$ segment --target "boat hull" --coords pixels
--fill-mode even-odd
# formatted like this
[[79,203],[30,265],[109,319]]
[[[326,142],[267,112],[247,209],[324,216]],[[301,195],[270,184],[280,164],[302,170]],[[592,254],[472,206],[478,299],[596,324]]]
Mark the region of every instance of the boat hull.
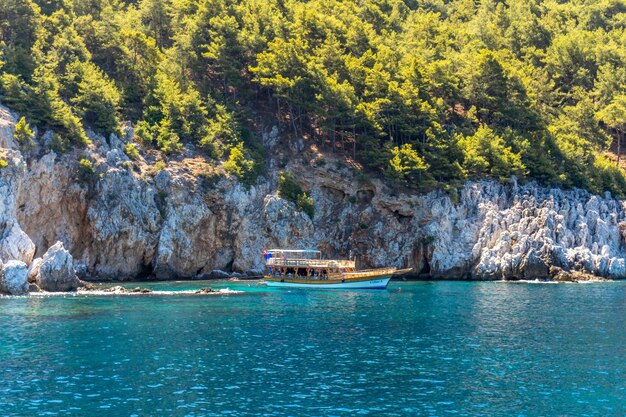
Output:
[[278,278],[274,277],[265,277],[265,282],[268,287],[299,288],[324,289],[385,289],[392,276],[386,276],[384,277],[375,277],[363,279],[345,279],[344,281],[338,280],[308,280],[286,279],[282,281]]

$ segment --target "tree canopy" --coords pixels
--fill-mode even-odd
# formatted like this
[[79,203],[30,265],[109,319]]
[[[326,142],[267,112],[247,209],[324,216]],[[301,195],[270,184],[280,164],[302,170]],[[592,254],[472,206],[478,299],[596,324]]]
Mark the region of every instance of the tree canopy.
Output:
[[418,188],[482,177],[536,179],[547,184],[584,187],[594,192],[608,191],[625,198],[623,171],[613,162],[611,148],[620,153],[626,122],[626,2],[622,0],[541,1],[537,0],[480,1],[456,0],[121,0],[0,0],[0,101],[25,117],[30,125],[53,130],[57,151],[87,144],[86,128],[104,134],[118,131],[122,121],[134,124],[139,146],[158,148],[169,155],[180,151],[185,143],[193,143],[248,183],[264,162],[257,138],[249,132],[258,131],[258,121],[278,123],[293,140],[303,138],[321,150],[356,160],[367,170]]

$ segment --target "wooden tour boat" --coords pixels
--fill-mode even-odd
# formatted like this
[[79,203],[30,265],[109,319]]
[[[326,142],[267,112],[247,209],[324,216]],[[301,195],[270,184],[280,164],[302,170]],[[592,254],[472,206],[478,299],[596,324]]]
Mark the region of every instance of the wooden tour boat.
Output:
[[410,268],[401,270],[391,267],[361,270],[356,270],[355,260],[330,260],[322,259],[320,250],[309,250],[270,249],[264,251],[265,263],[265,269],[264,280],[268,286],[277,287],[306,288],[333,289],[385,289],[392,276],[409,272]]

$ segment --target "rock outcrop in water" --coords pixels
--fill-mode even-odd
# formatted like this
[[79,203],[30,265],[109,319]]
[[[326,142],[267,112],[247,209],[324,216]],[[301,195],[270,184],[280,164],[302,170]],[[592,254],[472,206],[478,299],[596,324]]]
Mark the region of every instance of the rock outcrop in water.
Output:
[[[359,267],[390,265],[413,268],[415,272],[437,279],[532,279],[553,276],[563,280],[588,274],[611,278],[626,278],[626,204],[607,195],[599,198],[581,190],[550,189],[532,184],[501,184],[491,181],[469,182],[457,192],[434,191],[421,196],[391,189],[377,179],[364,179],[339,161],[329,160],[323,164],[303,163],[303,158],[287,158],[278,151],[270,162],[269,180],[247,189],[235,180],[222,176],[210,181],[197,173],[209,165],[191,151],[169,162],[168,168],[156,173],[150,165],[155,161],[149,154],[132,163],[122,150],[126,139],[112,135],[108,140],[92,134],[93,143],[84,152],[60,156],[38,145],[26,162],[9,133],[15,118],[1,110],[0,143],[7,149],[1,152],[10,165],[0,171],[0,260],[17,259],[30,266],[27,276],[45,290],[74,289],[78,284],[73,263],[81,268],[81,274],[102,279],[153,276],[159,279],[210,277],[233,271],[242,272],[261,268],[264,247],[318,247],[330,256],[356,256]],[[315,203],[315,216],[313,220],[276,194],[279,161],[292,160],[284,169],[292,170]],[[92,178],[80,178],[76,161],[82,157],[93,161],[96,171]],[[266,146],[280,148],[277,128],[263,135]]]
[[26,294],[28,291],[27,273],[28,269],[25,263],[17,260],[12,260],[3,265],[0,264],[0,293],[4,293],[14,295],[19,295]]
[[63,246],[62,242],[57,242],[45,253],[39,266],[35,281],[39,288],[45,291],[66,291],[75,290],[79,285],[79,281],[74,270],[73,259],[71,255]]

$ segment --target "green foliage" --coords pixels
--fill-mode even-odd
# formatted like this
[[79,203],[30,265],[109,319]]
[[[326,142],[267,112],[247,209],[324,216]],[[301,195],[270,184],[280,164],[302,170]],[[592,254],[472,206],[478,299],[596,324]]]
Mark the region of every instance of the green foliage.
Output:
[[167,168],[167,165],[165,161],[158,161],[154,164],[153,169],[153,174],[155,175],[161,171]]
[[599,112],[598,116],[609,128],[613,129],[622,135],[626,127],[626,94],[619,94],[613,98],[609,105],[608,105]]
[[428,165],[418,153],[413,148],[411,144],[406,144],[401,147],[395,147],[391,150],[393,157],[389,162],[391,169],[391,175],[397,178],[405,180],[411,178],[413,178],[428,169]]
[[626,198],[626,176],[623,170],[617,167],[614,163],[604,156],[599,155],[595,158],[592,172],[595,173],[594,184],[591,188],[592,192],[599,193],[605,190],[610,191],[613,195],[615,197],[622,199]]
[[296,209],[305,213],[312,219],[314,218],[314,200],[306,194],[291,173],[284,171],[279,173],[279,182],[278,193],[281,198],[292,202],[296,205]]
[[70,146],[70,141],[64,136],[60,134],[54,133],[51,140],[50,145],[50,149],[58,154],[62,154],[68,151]]
[[228,159],[224,163],[224,169],[230,174],[235,176],[248,186],[252,185],[256,179],[257,170],[256,169],[254,160],[246,156],[246,153],[242,143],[231,148]]
[[72,92],[70,100],[85,123],[94,127],[96,131],[105,134],[112,132],[117,132],[119,123],[117,115],[121,100],[121,95],[115,86],[101,70],[95,64],[75,62],[68,66],[66,88],[68,92]]
[[214,140],[211,136],[206,136],[200,141],[199,145],[208,155],[214,159],[219,159],[223,156],[223,152],[218,141]]
[[178,135],[173,131],[172,131],[167,123],[163,123],[159,128],[156,142],[159,149],[167,154],[172,154],[180,152],[183,148],[183,144],[182,144]]
[[487,50],[483,50],[469,62],[470,71],[465,82],[465,92],[469,101],[476,109],[476,115],[481,122],[486,123],[502,118],[507,101],[508,93],[507,79],[502,66],[492,51]]
[[120,120],[133,122],[136,142],[170,154],[182,151],[184,143],[195,144],[216,160],[229,156],[224,166],[249,185],[263,170],[265,153],[251,133],[267,122],[281,126],[293,138],[304,138],[319,150],[355,157],[369,175],[385,175],[408,185],[426,189],[435,185],[454,185],[466,179],[487,176],[504,179],[517,175],[552,184],[575,185],[598,191],[617,189],[620,180],[604,152],[620,149],[626,127],[626,61],[624,5],[619,1],[542,2],[535,0],[484,1],[311,0],[306,2],[271,0],[180,0],[100,1],[0,0],[0,100],[41,130],[54,130],[53,148],[62,153],[88,144],[85,128],[105,135],[118,130]]
[[181,84],[164,72],[159,72],[156,77],[157,81],[157,86],[155,91],[155,95],[160,105],[159,114],[163,124],[167,124],[170,131],[175,134],[183,140],[199,140],[203,137],[206,128],[208,112],[205,105],[201,99],[199,92],[191,86],[185,90]]
[[148,122],[142,120],[135,125],[134,134],[134,140],[138,142],[147,147],[153,145],[154,140],[154,136],[152,127],[150,126]]
[[95,173],[95,169],[92,162],[89,159],[83,158],[79,162],[79,178],[84,182],[89,182],[93,177]]
[[298,198],[296,202],[296,209],[303,212],[308,215],[311,220],[314,218],[314,200],[305,193],[302,193]]
[[282,198],[289,201],[296,203],[299,196],[303,193],[302,189],[291,172],[283,171],[279,173],[279,178],[278,195]]
[[29,95],[26,90],[26,85],[20,79],[20,78],[12,74],[5,73],[0,76],[0,97],[3,103],[11,108],[20,114],[28,114],[29,99]]
[[471,176],[490,176],[498,179],[502,181],[507,181],[510,175],[524,176],[525,172],[525,167],[522,162],[519,154],[512,151],[511,147],[507,146],[502,137],[498,135],[488,127],[482,125],[473,136],[460,136],[459,143],[464,155],[464,161],[463,166]]
[[4,169],[4,168],[8,167],[9,163],[4,159],[0,158],[0,169]]
[[66,103],[61,100],[54,100],[52,103],[52,128],[59,133],[54,135],[59,138],[63,143],[67,142],[67,146],[62,147],[66,150],[71,142],[81,147],[86,146],[89,142],[84,130],[83,125],[79,118],[73,114],[71,109]]
[[124,146],[124,151],[127,156],[132,160],[136,160],[140,157],[139,152],[135,145],[133,143],[129,143]]
[[82,122],[75,114],[73,109],[67,102],[63,100],[59,94],[59,83],[53,74],[47,68],[43,67],[36,70],[34,77],[36,83],[28,93],[28,108],[25,115],[30,116],[32,121],[45,127],[49,127],[55,131],[55,137],[59,137],[60,143],[64,145],[58,148],[64,152],[69,148],[70,144],[74,144],[80,147],[86,146],[89,142],[84,130]]
[[35,134],[24,117],[22,116],[18,122],[15,127],[14,137],[15,139],[23,150],[29,150],[34,146],[34,142]]
[[42,19],[39,8],[34,1],[26,0],[0,0],[0,39],[2,43],[1,55],[4,62],[1,69],[11,74],[20,74],[28,78],[32,75],[35,65],[34,59],[31,50],[37,40],[39,31],[42,24]]
[[206,135],[199,140],[199,146],[207,151],[208,154],[215,159],[221,158],[223,153],[220,144],[225,144],[232,145],[238,143],[240,136],[237,131],[237,124],[235,118],[223,105],[216,105],[215,117],[209,121],[206,131]]

